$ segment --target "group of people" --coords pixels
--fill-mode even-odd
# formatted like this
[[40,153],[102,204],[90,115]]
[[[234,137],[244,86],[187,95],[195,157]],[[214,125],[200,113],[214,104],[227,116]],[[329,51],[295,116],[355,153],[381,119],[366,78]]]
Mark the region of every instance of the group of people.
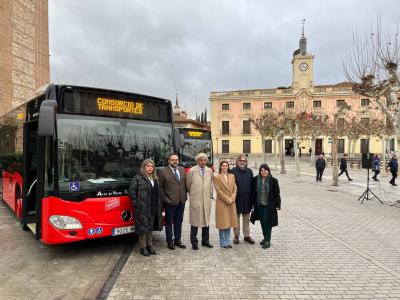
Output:
[[[316,171],[316,181],[322,181],[322,177],[326,164],[323,154],[321,154],[318,158],[315,163]],[[393,178],[388,182],[394,186],[398,186],[395,182],[397,175],[398,169],[398,165],[397,156],[393,155],[388,165]],[[371,168],[374,174],[371,178],[375,181],[380,181],[377,177],[380,172],[380,160],[379,155],[374,155],[372,161]],[[344,154],[340,161],[340,168],[341,172],[337,175],[340,176],[345,173],[349,181],[352,181],[353,179],[349,177],[347,169],[347,154]]]
[[247,159],[245,155],[240,155],[236,161],[236,167],[231,170],[227,161],[222,161],[219,166],[219,171],[217,175],[207,165],[208,159],[206,154],[201,153],[196,156],[197,165],[191,168],[187,175],[184,168],[179,165],[179,157],[175,154],[171,154],[168,159],[168,166],[161,169],[157,175],[154,163],[150,158],[143,161],[140,171],[135,175],[130,184],[129,193],[134,210],[135,229],[139,237],[140,254],[147,256],[156,254],[152,241],[152,230],[162,231],[162,208],[165,207],[165,228],[167,247],[171,250],[178,248],[186,248],[181,239],[182,226],[186,200],[189,201],[190,240],[193,250],[199,250],[198,229],[201,228],[201,246],[209,248],[214,248],[210,241],[210,221],[212,202],[215,187],[215,223],[219,233],[220,247],[227,249],[232,248],[231,241],[231,233],[232,227],[234,233],[233,244],[240,244],[240,220],[242,224],[244,241],[250,244],[256,244],[250,235],[250,222],[260,221],[264,239],[259,244],[265,249],[270,247],[272,227],[278,226],[278,214],[281,204],[280,192],[278,180],[272,176],[270,169],[266,163],[261,165],[257,176],[253,177],[253,171],[247,167]]

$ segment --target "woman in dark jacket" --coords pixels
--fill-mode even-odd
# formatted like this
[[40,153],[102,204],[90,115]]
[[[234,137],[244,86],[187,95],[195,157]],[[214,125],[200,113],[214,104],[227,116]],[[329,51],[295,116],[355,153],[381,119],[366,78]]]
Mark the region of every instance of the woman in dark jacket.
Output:
[[278,215],[277,210],[280,210],[281,204],[280,192],[278,180],[271,175],[269,166],[266,164],[261,164],[259,171],[259,175],[253,179],[253,193],[252,197],[254,206],[255,220],[260,220],[264,238],[260,243],[264,249],[269,248],[270,244],[272,228],[273,227],[278,225]]
[[134,211],[135,230],[139,237],[140,253],[145,256],[156,255],[156,252],[152,244],[152,231],[157,230],[162,231],[162,225],[161,196],[155,169],[155,165],[153,161],[149,159],[143,161],[140,171],[135,175],[130,184],[129,193]]

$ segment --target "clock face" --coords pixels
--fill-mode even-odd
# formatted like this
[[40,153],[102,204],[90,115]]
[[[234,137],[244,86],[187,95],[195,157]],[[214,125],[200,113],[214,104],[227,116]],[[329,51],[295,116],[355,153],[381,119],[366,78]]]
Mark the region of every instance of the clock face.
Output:
[[302,71],[306,71],[308,68],[308,64],[304,62],[299,65],[299,69]]

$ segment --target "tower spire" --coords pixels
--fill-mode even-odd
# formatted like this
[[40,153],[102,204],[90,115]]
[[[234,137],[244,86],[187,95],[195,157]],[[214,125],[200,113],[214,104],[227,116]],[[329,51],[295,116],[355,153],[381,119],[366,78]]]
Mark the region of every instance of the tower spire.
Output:
[[303,19],[302,22],[302,35],[299,42],[299,50],[301,55],[306,55],[307,51],[306,49],[307,45],[307,40],[304,34],[304,29],[305,19]]
[[302,21],[302,36],[304,36],[304,25],[306,20],[304,18]]
[[176,115],[180,115],[181,111],[181,109],[178,102],[178,94],[176,90],[176,102],[174,108],[173,108],[175,116]]

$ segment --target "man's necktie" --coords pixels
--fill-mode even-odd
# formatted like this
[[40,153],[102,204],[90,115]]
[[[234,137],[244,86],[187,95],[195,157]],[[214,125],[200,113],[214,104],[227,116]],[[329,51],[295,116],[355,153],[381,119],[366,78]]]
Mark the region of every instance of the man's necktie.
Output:
[[175,167],[174,170],[175,176],[178,182],[180,181],[179,174],[178,176],[177,170]]
[[201,168],[201,172],[203,177],[204,177],[204,168]]

